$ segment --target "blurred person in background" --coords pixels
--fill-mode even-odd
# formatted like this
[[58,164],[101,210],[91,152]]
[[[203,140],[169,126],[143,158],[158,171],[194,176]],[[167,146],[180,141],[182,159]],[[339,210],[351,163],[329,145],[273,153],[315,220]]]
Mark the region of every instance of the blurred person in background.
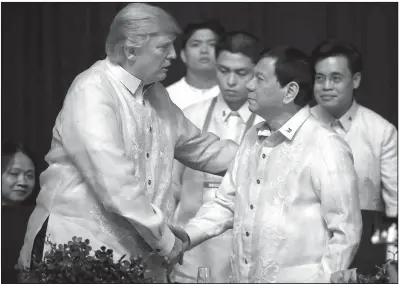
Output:
[[181,35],[181,47],[180,58],[186,66],[186,75],[178,81],[172,84],[166,88],[169,94],[171,99],[179,108],[183,109],[194,103],[214,97],[219,94],[219,90],[216,79],[215,56],[215,46],[220,36],[224,31],[223,27],[215,19],[202,22],[188,24]]

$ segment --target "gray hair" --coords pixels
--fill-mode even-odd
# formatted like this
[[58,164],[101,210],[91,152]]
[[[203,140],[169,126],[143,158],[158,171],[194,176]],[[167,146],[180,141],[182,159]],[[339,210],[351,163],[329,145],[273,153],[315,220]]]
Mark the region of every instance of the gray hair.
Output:
[[106,41],[106,53],[111,61],[119,63],[122,58],[122,46],[133,47],[139,47],[144,45],[149,39],[151,35],[162,32],[177,35],[181,33],[181,30],[174,18],[161,8],[147,4],[141,3],[131,3],[122,9],[115,17],[111,25]]

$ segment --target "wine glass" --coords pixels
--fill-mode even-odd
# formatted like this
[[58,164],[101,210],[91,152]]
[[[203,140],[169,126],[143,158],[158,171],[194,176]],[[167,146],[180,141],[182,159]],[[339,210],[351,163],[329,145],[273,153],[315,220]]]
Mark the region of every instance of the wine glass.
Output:
[[197,283],[211,283],[211,281],[210,268],[206,267],[200,267],[198,268]]

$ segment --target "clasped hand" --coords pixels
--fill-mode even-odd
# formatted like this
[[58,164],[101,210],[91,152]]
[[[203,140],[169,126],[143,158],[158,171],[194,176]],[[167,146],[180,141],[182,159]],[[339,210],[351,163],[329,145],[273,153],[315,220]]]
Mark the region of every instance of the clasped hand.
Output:
[[174,266],[178,263],[181,265],[183,264],[183,257],[184,253],[188,248],[190,245],[190,240],[188,234],[182,228],[176,227],[172,225],[169,225],[170,229],[175,236],[175,242],[171,252],[166,256],[165,257],[164,267],[167,269],[167,274],[169,275],[172,271]]

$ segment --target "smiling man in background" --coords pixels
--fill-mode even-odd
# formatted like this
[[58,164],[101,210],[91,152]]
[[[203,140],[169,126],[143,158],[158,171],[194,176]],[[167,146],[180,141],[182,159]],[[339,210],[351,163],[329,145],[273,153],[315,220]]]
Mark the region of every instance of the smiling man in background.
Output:
[[353,154],[355,167],[359,178],[359,195],[362,212],[363,224],[362,240],[352,266],[363,273],[375,275],[378,270],[375,266],[383,263],[385,258],[385,251],[382,246],[371,244],[371,238],[375,229],[381,224],[383,212],[388,217],[397,218],[397,131],[394,125],[373,111],[359,104],[355,98],[355,93],[359,86],[362,78],[362,57],[358,50],[349,43],[338,40],[327,40],[317,45],[312,54],[314,66],[314,95],[318,105],[312,108],[313,115],[326,125],[338,133],[349,145]]

